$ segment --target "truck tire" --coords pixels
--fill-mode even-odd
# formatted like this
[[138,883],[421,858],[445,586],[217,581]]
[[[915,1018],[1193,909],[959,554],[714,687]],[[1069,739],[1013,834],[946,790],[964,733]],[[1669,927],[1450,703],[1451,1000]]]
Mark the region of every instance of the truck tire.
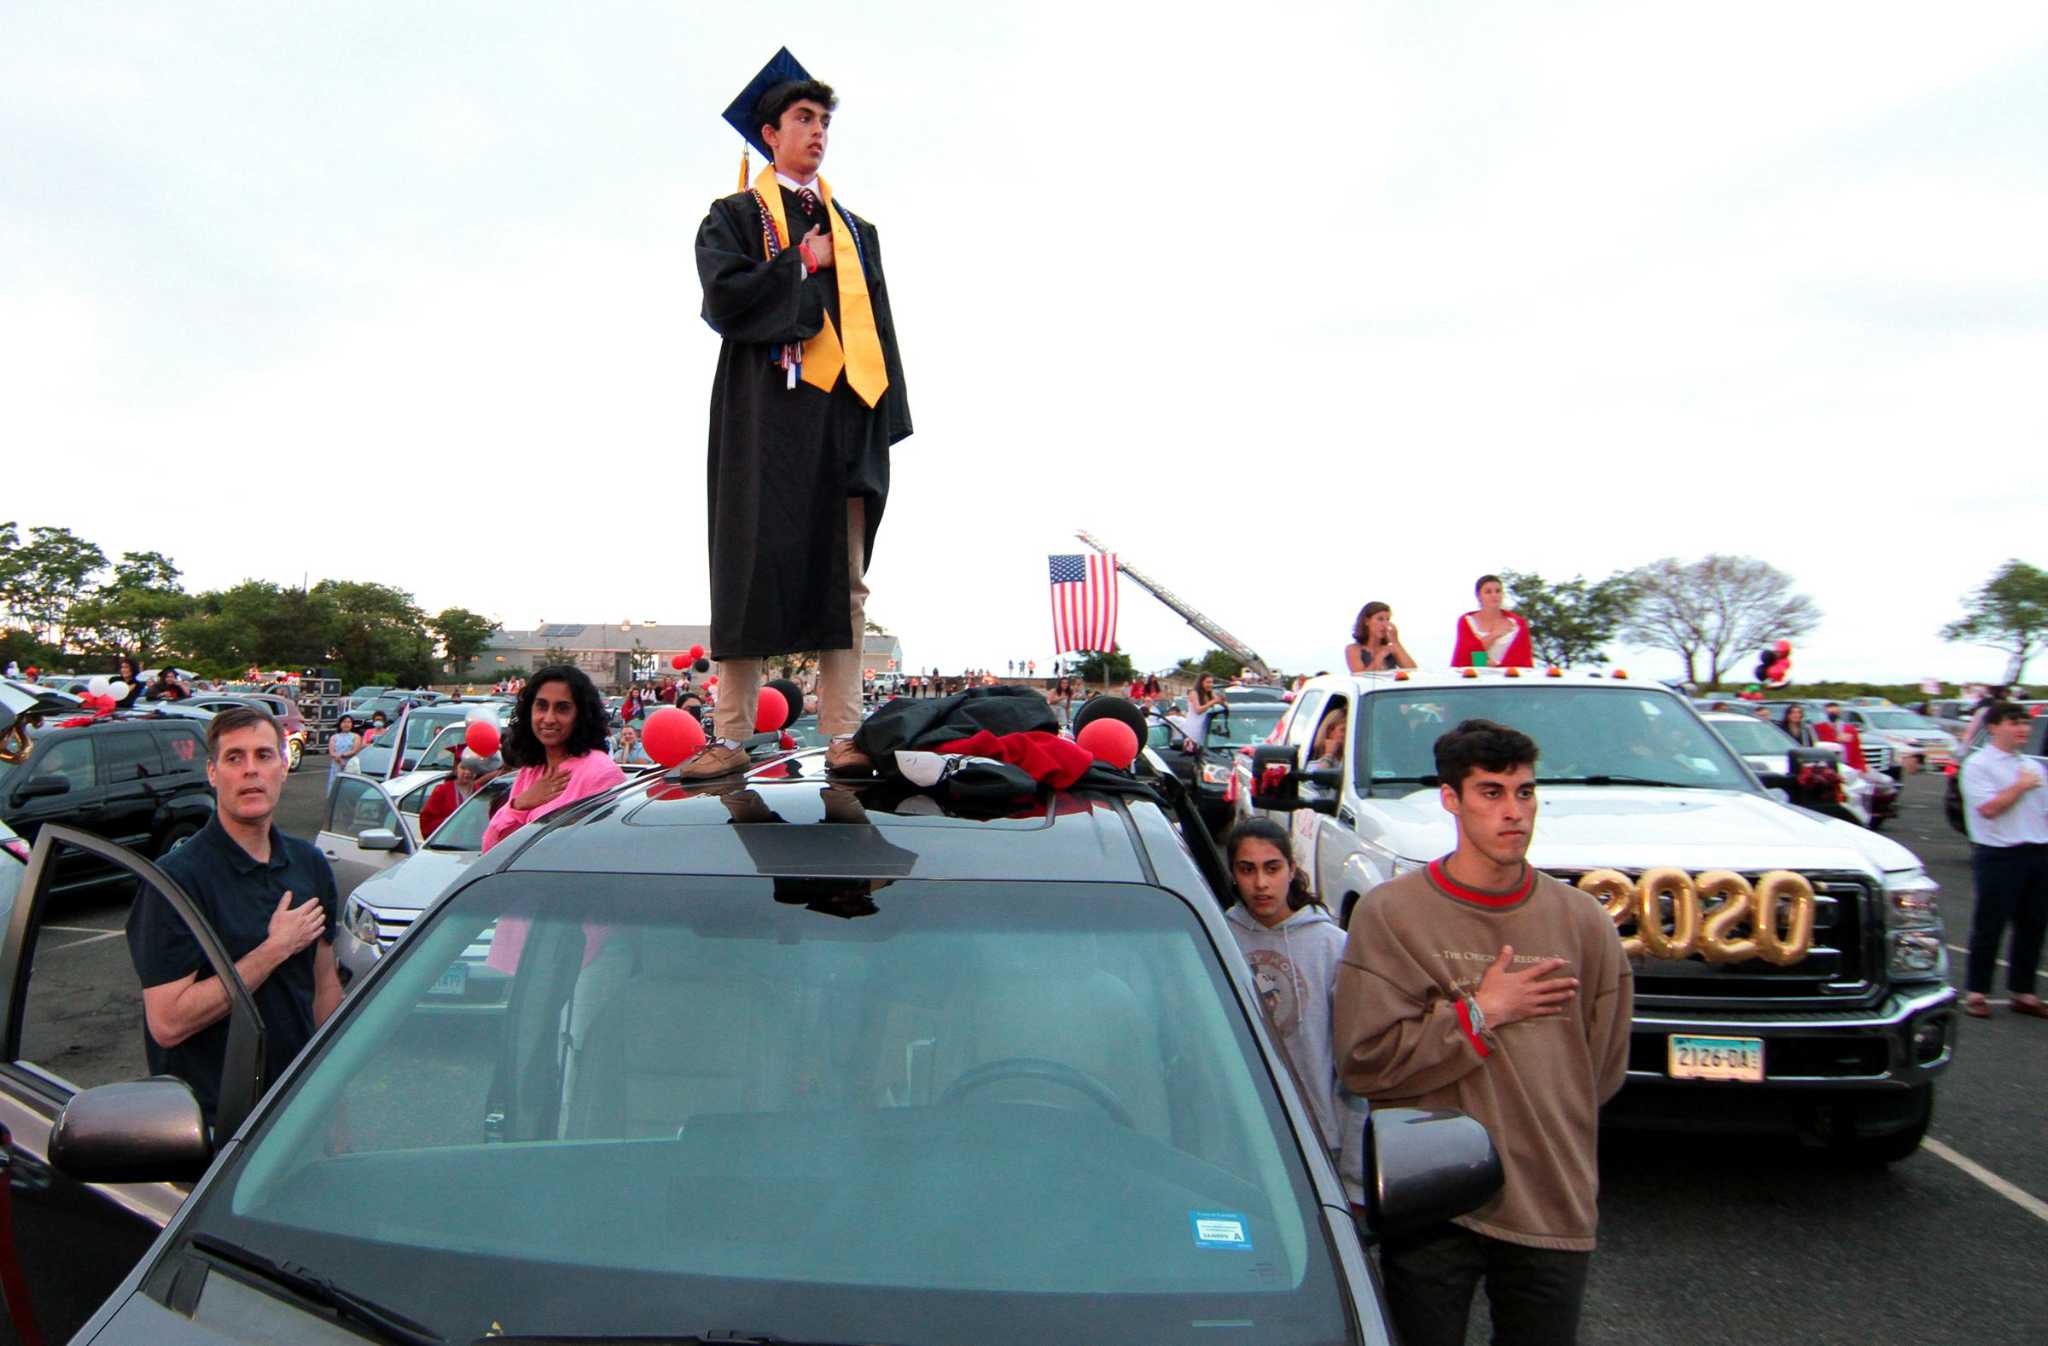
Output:
[[1873,1135],[1859,1134],[1856,1127],[1858,1112],[1856,1104],[1842,1104],[1835,1120],[1835,1132],[1832,1145],[1834,1153],[1846,1163],[1860,1167],[1881,1167],[1910,1157],[1919,1147],[1931,1123],[1934,1089],[1931,1084],[1918,1089],[1908,1122],[1903,1128]]
[[159,841],[153,858],[160,859],[169,854],[175,847],[188,838],[197,834],[202,829],[198,824],[187,822],[174,825],[166,831]]

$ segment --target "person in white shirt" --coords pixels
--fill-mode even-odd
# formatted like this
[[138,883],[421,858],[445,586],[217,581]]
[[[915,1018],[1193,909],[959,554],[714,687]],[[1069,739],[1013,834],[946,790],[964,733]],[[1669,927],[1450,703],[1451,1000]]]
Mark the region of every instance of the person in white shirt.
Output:
[[2048,1020],[2048,1009],[2035,992],[2036,971],[2048,926],[2048,801],[2041,764],[2020,754],[2032,726],[2026,709],[2009,701],[1987,707],[1984,716],[1988,742],[1965,760],[1959,775],[1966,827],[1973,846],[1973,871],[1976,899],[1967,959],[1965,1013],[1978,1018],[1989,1017],[1988,997],[1999,950],[2008,924],[2012,929],[2008,976],[2013,1012]]

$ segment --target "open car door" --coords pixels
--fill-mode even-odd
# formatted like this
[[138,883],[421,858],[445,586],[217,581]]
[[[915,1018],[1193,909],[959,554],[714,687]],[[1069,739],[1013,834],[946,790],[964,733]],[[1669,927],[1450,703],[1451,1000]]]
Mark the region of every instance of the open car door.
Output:
[[112,1118],[133,1118],[140,1129],[169,1114],[161,1105],[181,1091],[195,1120],[199,1106],[183,1082],[145,1077],[143,998],[114,909],[80,917],[76,904],[52,901],[60,853],[75,848],[140,882],[139,900],[163,900],[185,922],[230,997],[229,1031],[216,1135],[231,1135],[265,1089],[262,1021],[223,944],[186,895],[151,862],[119,846],[71,827],[51,823],[41,829],[26,865],[0,877],[0,1143],[6,1184],[0,1190],[0,1287],[7,1301],[0,1340],[56,1343],[69,1340],[127,1275],[180,1205],[212,1148],[202,1125],[187,1152],[191,1170],[182,1181],[129,1182],[107,1169],[80,1177],[61,1168],[66,1122],[88,1120],[103,1131]]

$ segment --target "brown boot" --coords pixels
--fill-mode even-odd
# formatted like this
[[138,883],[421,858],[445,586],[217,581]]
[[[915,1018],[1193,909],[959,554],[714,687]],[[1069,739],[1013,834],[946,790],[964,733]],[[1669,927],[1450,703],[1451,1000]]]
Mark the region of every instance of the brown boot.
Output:
[[713,739],[676,769],[678,778],[684,780],[708,780],[742,773],[749,764],[749,758],[744,750],[736,746],[727,746]]
[[825,762],[828,773],[838,775],[865,776],[873,774],[873,765],[871,759],[856,748],[852,740],[835,738],[828,745],[825,756]]

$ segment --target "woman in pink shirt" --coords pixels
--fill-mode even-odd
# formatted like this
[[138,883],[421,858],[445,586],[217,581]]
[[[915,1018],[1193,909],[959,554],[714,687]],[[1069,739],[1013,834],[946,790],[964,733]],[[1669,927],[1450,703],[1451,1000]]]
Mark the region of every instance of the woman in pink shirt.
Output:
[[574,666],[556,665],[538,670],[524,685],[504,737],[504,758],[519,765],[508,802],[495,813],[482,838],[485,852],[523,824],[624,782],[624,773],[605,751],[608,711],[590,678]]
[[[537,671],[525,683],[503,738],[503,753],[507,761],[520,764],[507,802],[498,810],[485,830],[481,849],[487,851],[524,824],[623,783],[626,775],[604,750],[609,714],[590,677],[571,665],[553,665]],[[506,916],[498,921],[487,962],[492,968],[509,973],[516,970],[529,923],[524,917]]]

